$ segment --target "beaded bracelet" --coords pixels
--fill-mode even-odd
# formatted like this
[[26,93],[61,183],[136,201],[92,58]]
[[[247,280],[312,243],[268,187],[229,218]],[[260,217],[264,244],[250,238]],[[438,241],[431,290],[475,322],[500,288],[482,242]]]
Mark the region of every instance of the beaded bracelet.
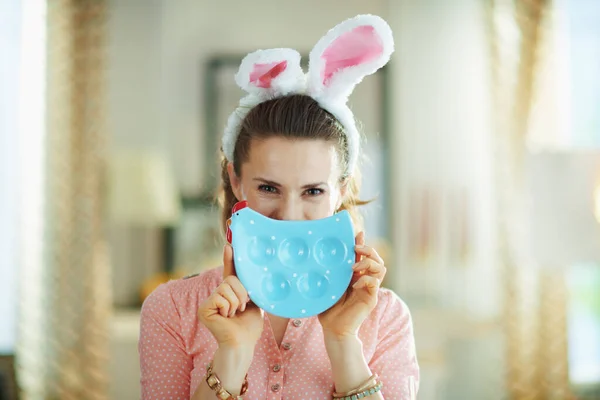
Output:
[[340,400],[355,400],[364,398],[372,395],[378,392],[382,389],[383,385],[383,383],[381,382],[377,382],[375,386],[366,389],[355,394],[349,395],[347,395],[343,397],[336,397],[333,399]]
[[[345,393],[333,392],[333,399],[342,399],[355,400],[359,398],[366,397],[380,390],[381,390],[382,383],[378,379],[378,374],[374,374],[366,380],[360,385],[355,389]],[[371,389],[375,389],[379,384],[380,386],[377,390],[372,393],[368,393]],[[357,397],[353,398],[352,396],[358,396],[360,393],[361,397]]]
[[342,393],[335,392],[333,393],[333,397],[334,399],[338,398],[342,398],[347,396],[356,394],[363,391],[367,388],[369,388],[377,383],[378,378],[378,374],[373,374],[373,375],[363,382],[356,388],[348,392]]

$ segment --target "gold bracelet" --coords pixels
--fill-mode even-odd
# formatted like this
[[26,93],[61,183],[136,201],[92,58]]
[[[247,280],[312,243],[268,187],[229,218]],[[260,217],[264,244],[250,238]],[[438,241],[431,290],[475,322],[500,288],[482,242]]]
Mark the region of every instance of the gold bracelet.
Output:
[[366,390],[376,386],[378,382],[378,374],[374,374],[366,380],[360,385],[356,388],[348,392],[343,393],[335,392],[334,390],[333,397],[335,399],[340,399],[360,393]]
[[240,395],[235,396],[223,388],[222,384],[220,380],[217,375],[213,373],[212,367],[214,366],[212,361],[208,364],[206,376],[206,381],[210,389],[216,392],[217,399],[226,400],[243,400],[243,395],[247,392],[248,388],[247,373],[244,379],[240,393]]

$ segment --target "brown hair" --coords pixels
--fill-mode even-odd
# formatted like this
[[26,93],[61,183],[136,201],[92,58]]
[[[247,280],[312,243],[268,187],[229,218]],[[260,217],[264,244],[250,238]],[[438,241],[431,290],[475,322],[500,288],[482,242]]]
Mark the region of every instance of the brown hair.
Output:
[[[269,137],[278,136],[293,139],[319,139],[336,143],[340,157],[342,171],[346,171],[348,163],[348,148],[347,139],[343,127],[332,114],[320,107],[318,103],[310,96],[295,94],[263,102],[253,108],[243,120],[235,146],[234,155],[234,169],[237,176],[241,176],[241,166],[248,158],[251,144],[253,139],[264,139]],[[349,176],[344,172],[341,177],[341,183],[347,185],[346,193],[339,210],[348,210],[358,231],[362,226],[362,219],[356,207],[369,202],[359,200],[360,178],[358,169]],[[222,182],[218,197],[219,203],[222,208],[221,222],[226,232],[226,222],[230,217],[232,208],[238,200],[233,192],[227,169],[228,160],[223,156],[221,162],[222,170],[221,174]]]

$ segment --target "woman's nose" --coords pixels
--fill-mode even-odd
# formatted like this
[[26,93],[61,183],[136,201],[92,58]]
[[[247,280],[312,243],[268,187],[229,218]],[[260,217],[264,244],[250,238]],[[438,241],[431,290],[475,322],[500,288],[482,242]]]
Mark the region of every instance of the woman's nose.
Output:
[[302,206],[301,202],[293,201],[295,200],[282,200],[277,210],[277,219],[282,220],[303,220],[304,218],[303,213]]

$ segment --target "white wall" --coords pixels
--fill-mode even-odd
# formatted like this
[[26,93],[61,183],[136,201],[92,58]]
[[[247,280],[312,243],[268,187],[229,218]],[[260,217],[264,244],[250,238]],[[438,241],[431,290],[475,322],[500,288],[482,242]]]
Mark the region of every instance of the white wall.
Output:
[[[394,169],[400,172],[393,186],[403,212],[412,212],[415,206],[407,196],[419,185],[427,185],[439,190],[443,209],[452,188],[464,187],[472,201],[469,211],[473,254],[467,265],[475,270],[491,268],[492,225],[490,220],[492,201],[490,95],[489,57],[483,6],[478,0],[457,0],[450,3],[442,0],[415,1],[405,0],[400,7],[391,7],[394,12],[390,17],[398,42],[393,61],[394,109],[398,111],[393,114],[395,161]],[[439,253],[428,265],[431,275],[426,278],[433,283],[432,291],[443,294],[447,281],[454,278],[446,272],[450,267],[447,241],[451,232],[445,221],[452,218],[441,210],[438,227],[433,227],[438,241],[434,243],[434,251]],[[408,259],[407,238],[409,234],[409,215],[397,213],[395,217],[395,232],[403,251],[396,262],[399,266],[399,287],[407,293],[415,288],[407,277],[416,278],[414,261]],[[467,296],[480,299],[478,304],[472,304],[472,311],[487,314],[495,312],[494,306],[481,299],[481,293],[470,293],[451,293],[444,301],[450,301]]]
[[[121,148],[161,150],[168,152],[170,137],[161,129],[165,114],[161,107],[163,99],[161,94],[162,80],[162,0],[112,0],[110,4],[108,31],[108,88],[110,143],[116,150]],[[115,304],[122,305],[131,305],[139,301],[138,291],[141,283],[159,270],[162,262],[159,247],[161,243],[157,231],[118,226],[111,226],[110,235],[113,268],[113,293]]]
[[[471,398],[496,398],[502,391],[502,336],[493,323],[500,310],[498,277],[494,271],[493,225],[492,216],[491,124],[490,117],[491,94],[488,38],[485,20],[485,3],[477,0],[403,0],[390,3],[389,19],[397,40],[397,51],[393,58],[393,124],[395,131],[393,138],[395,180],[392,185],[395,196],[394,232],[395,248],[401,249],[389,271],[398,293],[408,301],[415,319],[415,331],[419,357],[430,365],[423,372],[423,383],[419,398],[436,399]],[[439,208],[434,212],[432,256],[424,261],[412,258],[408,239],[415,224],[413,218],[422,205],[411,196],[423,186],[437,192]],[[462,187],[469,198],[468,208],[471,255],[458,264],[450,254],[454,216],[449,208],[452,191]],[[485,321],[491,321],[492,328],[486,327]]]
[[109,32],[108,75],[109,93],[108,91],[110,126],[113,145],[118,147],[151,148],[164,148],[167,144],[166,137],[160,129],[164,113],[161,109],[161,95],[160,90],[161,80],[162,0],[112,0],[108,28]]

